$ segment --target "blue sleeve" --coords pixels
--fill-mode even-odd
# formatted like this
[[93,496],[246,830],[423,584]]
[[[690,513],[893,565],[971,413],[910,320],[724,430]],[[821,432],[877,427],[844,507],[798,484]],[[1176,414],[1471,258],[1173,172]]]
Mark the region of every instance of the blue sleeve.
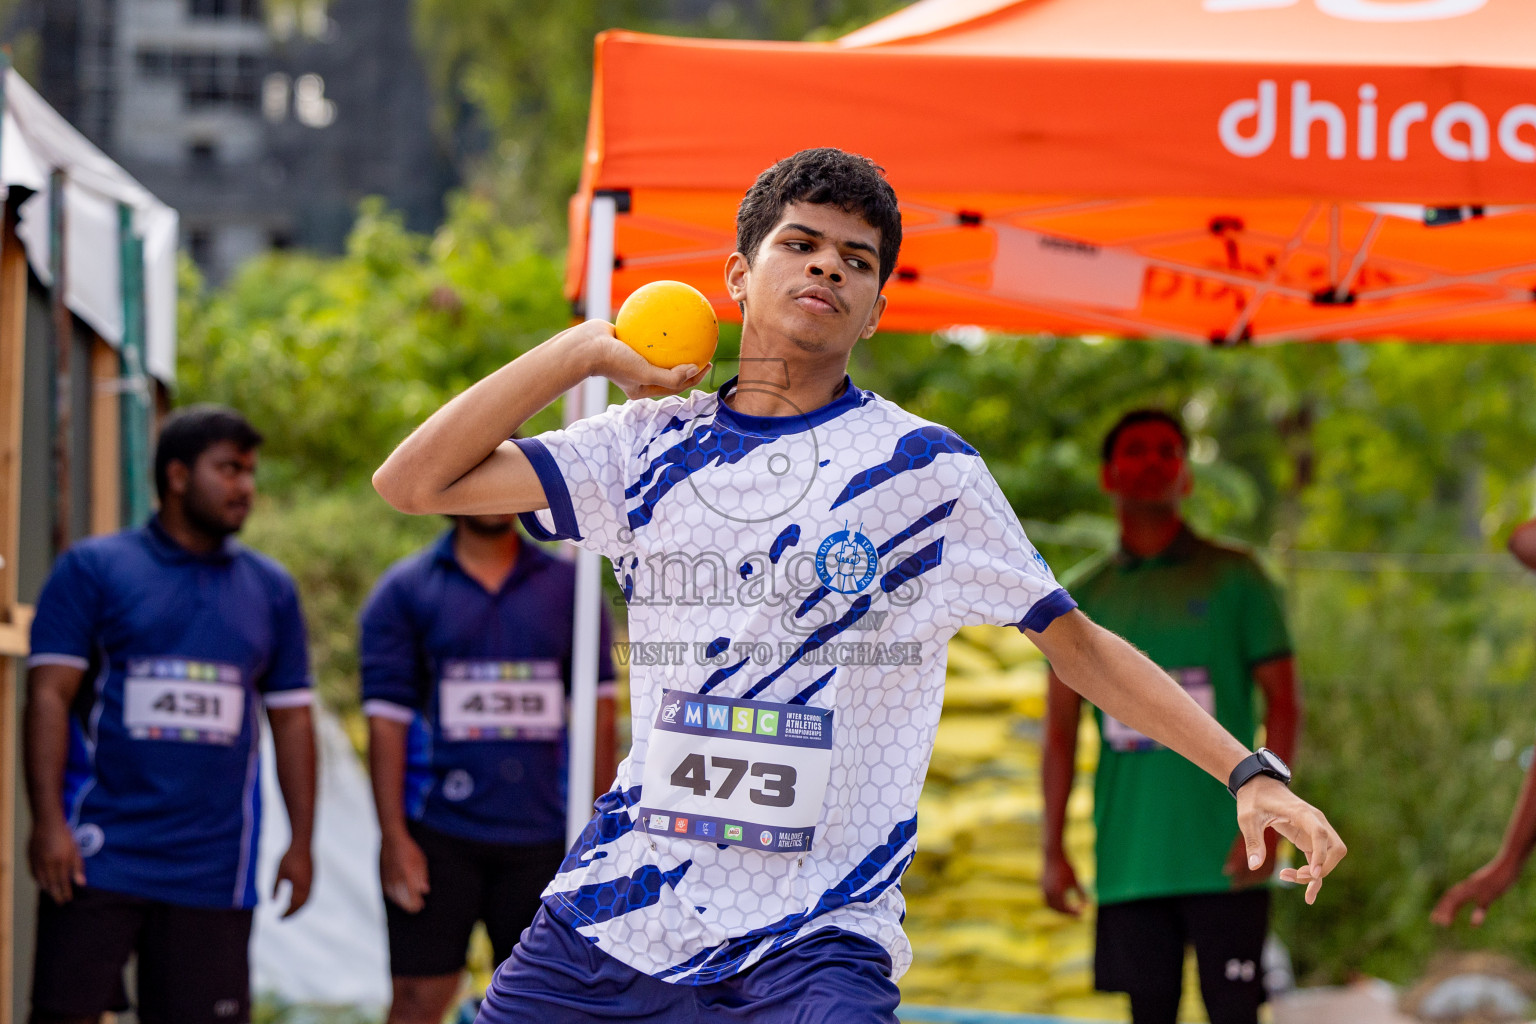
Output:
[[274,647],[269,669],[258,683],[258,690],[267,696],[266,704],[270,707],[293,706],[308,702],[311,685],[306,630],[296,586],[285,573],[280,580],[272,611],[274,628]]
[[63,664],[84,669],[88,668],[98,633],[103,604],[102,586],[88,558],[78,549],[71,549],[59,558],[47,580],[38,601],[31,627],[29,664]]
[[380,581],[366,603],[360,617],[360,667],[362,683],[362,697],[367,714],[377,709],[377,702],[414,711],[422,709],[428,696],[424,685],[425,673],[420,658],[416,623],[406,600],[405,587],[398,585],[396,576],[390,574]]

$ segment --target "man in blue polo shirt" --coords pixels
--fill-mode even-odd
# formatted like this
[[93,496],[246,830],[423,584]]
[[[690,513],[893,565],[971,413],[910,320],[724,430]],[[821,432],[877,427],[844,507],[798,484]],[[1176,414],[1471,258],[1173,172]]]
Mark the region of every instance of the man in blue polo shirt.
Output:
[[[485,921],[497,963],[504,961],[540,906],[540,893],[561,865],[565,847],[565,709],[570,680],[574,567],[521,540],[511,515],[455,517],[455,526],[428,548],[394,565],[380,581],[361,615],[361,662],[364,704],[370,727],[370,766],[382,836],[380,866],[389,930],[393,997],[388,1024],[440,1022],[458,987],[475,921]],[[597,783],[603,789],[614,776],[614,717],[608,622],[601,629]]]
[[248,944],[256,892],[255,867],[259,830],[258,713],[265,709],[275,740],[279,781],[294,838],[278,869],[278,883],[290,883],[288,915],[302,907],[310,889],[315,764],[305,632],[294,583],[279,564],[233,542],[251,508],[259,433],[232,409],[198,405],[171,416],[162,430],[154,459],[160,511],[145,527],[80,542],[60,558],[41,594],[32,628],[25,724],[25,769],[34,824],[28,854],[40,892],[32,1018],[35,1023],[95,1022],[107,1011],[127,1008],[122,972],[131,953],[138,952],[138,1018],[145,1024],[239,1024],[249,1019]]

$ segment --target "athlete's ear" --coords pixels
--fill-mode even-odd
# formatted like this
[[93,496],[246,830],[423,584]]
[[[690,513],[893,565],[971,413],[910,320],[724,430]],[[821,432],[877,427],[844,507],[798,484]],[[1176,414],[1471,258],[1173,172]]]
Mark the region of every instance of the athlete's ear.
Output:
[[861,338],[868,339],[877,331],[881,317],[886,308],[888,300],[886,295],[882,291],[877,297],[864,326],[861,332]]
[[739,252],[734,252],[728,257],[725,267],[725,281],[728,293],[732,301],[739,305],[744,302],[746,296],[748,279],[751,269],[745,256]]

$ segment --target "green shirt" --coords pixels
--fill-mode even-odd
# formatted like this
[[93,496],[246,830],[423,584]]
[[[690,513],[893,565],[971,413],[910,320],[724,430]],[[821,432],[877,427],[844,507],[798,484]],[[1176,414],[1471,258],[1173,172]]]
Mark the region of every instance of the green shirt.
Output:
[[[1167,550],[1145,560],[1122,551],[1092,568],[1069,589],[1083,611],[1096,622],[1127,639],[1168,672],[1232,734],[1247,743],[1255,737],[1253,667],[1290,653],[1290,644],[1276,589],[1250,554],[1203,540],[1184,528]],[[1224,785],[1182,757],[1096,710],[1102,743],[1095,783],[1097,892],[1100,903],[1174,895],[1229,891],[1232,881],[1223,870],[1238,833],[1233,800]]]

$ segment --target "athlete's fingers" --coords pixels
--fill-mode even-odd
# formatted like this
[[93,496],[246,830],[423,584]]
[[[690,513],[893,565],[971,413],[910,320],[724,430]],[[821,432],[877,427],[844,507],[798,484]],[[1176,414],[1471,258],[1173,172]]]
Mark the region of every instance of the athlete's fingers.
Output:
[[1304,813],[1300,816],[1301,822],[1285,818],[1274,818],[1270,825],[1284,837],[1291,841],[1306,859],[1306,863],[1291,876],[1281,876],[1306,884],[1305,900],[1309,904],[1314,903],[1323,880],[1347,853],[1348,849],[1322,813],[1309,805],[1303,804]]
[[621,388],[629,398],[662,397],[683,392],[697,385],[707,374],[712,367],[712,363],[700,368],[688,363],[669,369],[653,367],[647,363],[647,378]]
[[1487,911],[1487,907],[1482,904],[1475,906],[1470,919],[1470,923],[1475,927],[1481,927],[1486,917]]
[[1245,857],[1250,870],[1254,870],[1262,866],[1266,851],[1264,832],[1269,823],[1257,814],[1245,813],[1238,816]]

